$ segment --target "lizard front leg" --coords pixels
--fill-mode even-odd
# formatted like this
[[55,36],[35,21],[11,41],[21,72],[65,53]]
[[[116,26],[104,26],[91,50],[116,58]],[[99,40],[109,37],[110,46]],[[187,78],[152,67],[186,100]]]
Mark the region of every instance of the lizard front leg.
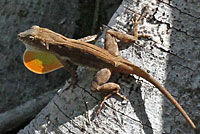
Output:
[[118,84],[112,82],[108,82],[109,78],[110,80],[111,74],[111,70],[107,68],[102,68],[104,69],[99,70],[96,75],[92,83],[91,90],[96,91],[107,93],[108,93],[104,98],[104,100],[102,101],[98,110],[97,113],[99,113],[105,101],[106,100],[111,96],[114,94],[116,94],[122,98],[127,100],[127,98],[121,94],[119,93],[120,87]]
[[72,63],[68,61],[65,61],[61,63],[64,65],[64,69],[65,69],[70,73],[72,78],[71,79],[69,86],[64,89],[70,89],[68,88],[73,87],[77,84],[78,80],[78,76],[76,70],[74,70],[73,66],[72,68],[73,64]]
[[105,49],[109,51],[112,54],[116,56],[120,55],[119,54],[119,51],[117,43],[115,39],[116,38],[120,40],[120,41],[125,43],[134,42],[138,40],[138,37],[143,37],[147,38],[151,37],[149,35],[139,34],[138,33],[138,28],[139,20],[144,16],[138,17],[140,16],[136,15],[136,19],[134,21],[132,18],[132,21],[134,25],[133,31],[133,35],[131,35],[124,33],[112,30],[111,29],[106,32],[106,36]]

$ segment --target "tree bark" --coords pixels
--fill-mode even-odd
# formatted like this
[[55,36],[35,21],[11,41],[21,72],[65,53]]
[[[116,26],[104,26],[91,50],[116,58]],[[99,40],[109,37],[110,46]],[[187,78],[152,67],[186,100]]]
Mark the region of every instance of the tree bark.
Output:
[[[119,83],[121,87],[121,93],[127,97],[129,101],[122,100],[118,97],[114,96],[107,100],[105,105],[98,115],[95,113],[102,99],[99,93],[94,93],[90,91],[90,84],[95,73],[84,69],[80,67],[78,70],[79,77],[79,81],[77,85],[74,89],[64,90],[59,90],[56,95],[48,105],[39,113],[35,119],[30,122],[24,129],[20,130],[19,134],[48,133],[109,133],[132,134],[130,133],[143,134],[143,133],[150,134],[175,133],[187,134],[193,132],[192,128],[187,123],[181,114],[175,108],[156,88],[146,81],[136,76],[114,75],[112,81]],[[139,33],[151,35],[152,40],[141,39],[131,45],[120,44],[121,48],[120,55],[148,72],[164,86],[168,89],[171,94],[177,99],[196,124],[200,119],[199,113],[200,101],[200,84],[199,52],[200,48],[199,21],[199,11],[193,9],[198,7],[198,2],[186,1],[165,1],[165,2],[154,0],[144,1],[128,0],[124,0],[116,12],[111,19],[108,25],[114,29],[127,33],[131,33],[132,26],[131,21],[135,13],[141,14],[144,7],[147,7],[147,14],[139,26]],[[100,47],[104,37],[102,35],[97,43]]]

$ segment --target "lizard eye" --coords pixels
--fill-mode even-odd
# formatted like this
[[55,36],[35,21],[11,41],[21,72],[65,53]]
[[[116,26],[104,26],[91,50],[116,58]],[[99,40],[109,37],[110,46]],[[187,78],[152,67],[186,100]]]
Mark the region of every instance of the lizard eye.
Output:
[[29,36],[30,41],[31,40],[34,40],[34,37],[33,36]]

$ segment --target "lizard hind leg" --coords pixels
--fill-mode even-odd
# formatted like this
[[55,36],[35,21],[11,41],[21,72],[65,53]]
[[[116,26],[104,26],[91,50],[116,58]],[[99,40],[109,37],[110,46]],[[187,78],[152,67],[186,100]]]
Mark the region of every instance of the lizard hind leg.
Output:
[[117,84],[112,82],[108,82],[108,81],[110,78],[111,74],[111,70],[107,68],[102,68],[104,69],[99,70],[96,75],[92,83],[91,88],[92,91],[97,91],[105,93],[107,93],[107,94],[104,98],[104,99],[101,103],[99,109],[97,110],[97,114],[99,113],[104,104],[105,100],[106,100],[114,94],[115,94],[126,100],[127,100],[127,98],[121,94],[119,93],[120,89],[120,86]]

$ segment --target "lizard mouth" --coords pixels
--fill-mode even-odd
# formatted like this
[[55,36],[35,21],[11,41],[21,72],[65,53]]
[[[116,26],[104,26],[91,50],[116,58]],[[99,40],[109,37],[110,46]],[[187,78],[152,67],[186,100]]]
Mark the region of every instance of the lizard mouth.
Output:
[[21,32],[17,35],[19,40],[22,41],[26,40],[27,39],[32,39],[30,40],[34,39],[34,36],[31,35],[35,35],[35,30],[34,29],[30,29],[28,30],[27,30],[23,32]]
[[17,35],[19,40],[21,40],[22,36],[22,34],[20,33]]
[[19,40],[22,41],[24,41],[25,37],[26,37],[22,31],[21,33],[20,33],[17,35]]

